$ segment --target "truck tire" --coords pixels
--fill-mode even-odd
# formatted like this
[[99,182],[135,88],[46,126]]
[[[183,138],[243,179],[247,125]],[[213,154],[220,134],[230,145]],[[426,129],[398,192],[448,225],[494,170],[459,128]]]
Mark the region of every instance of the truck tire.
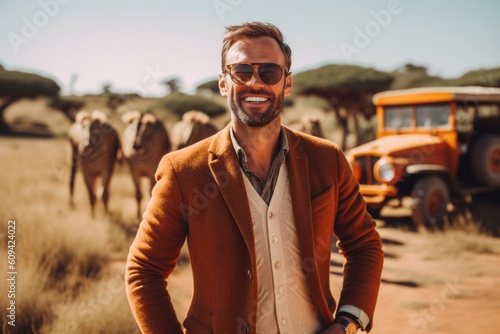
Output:
[[371,218],[377,219],[375,218],[380,218],[380,213],[383,207],[384,206],[376,206],[368,204],[367,207],[367,209],[368,213],[373,217]]
[[431,230],[442,229],[444,224],[444,218],[447,212],[447,205],[450,200],[450,193],[447,185],[439,176],[424,176],[415,183],[411,195],[413,200],[412,209],[412,220],[417,227],[423,227]]
[[486,135],[479,138],[476,142],[471,153],[471,172],[475,179],[483,185],[489,187],[500,187],[500,137],[493,135]]

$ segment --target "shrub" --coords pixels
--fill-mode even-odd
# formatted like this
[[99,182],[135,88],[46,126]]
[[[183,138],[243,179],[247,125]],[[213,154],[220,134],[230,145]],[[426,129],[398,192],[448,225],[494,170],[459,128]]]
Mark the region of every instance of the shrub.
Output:
[[85,101],[82,97],[66,96],[58,96],[56,97],[51,97],[47,99],[47,106],[59,110],[63,112],[63,113],[69,120],[74,121],[75,116],[78,111],[85,106]]
[[66,333],[77,334],[97,333],[110,334],[133,333],[140,333],[131,312],[126,296],[124,282],[122,275],[115,275],[104,278],[89,288],[76,299],[66,304],[61,304],[56,308],[57,314],[57,319],[49,326],[44,327],[41,333],[60,334]]
[[[34,216],[32,221],[17,222],[16,231],[16,293],[15,299],[16,305],[16,318],[15,327],[9,326],[9,333],[38,333],[42,327],[52,322],[55,318],[54,306],[62,302],[67,302],[73,299],[88,288],[94,281],[102,276],[104,266],[108,261],[106,246],[107,235],[94,232],[99,230],[98,222],[84,219],[75,219],[70,224],[60,221],[53,221],[45,216]],[[2,258],[7,258],[4,248],[0,253]],[[2,299],[1,308],[6,307],[7,300]],[[4,330],[7,325],[3,324]]]

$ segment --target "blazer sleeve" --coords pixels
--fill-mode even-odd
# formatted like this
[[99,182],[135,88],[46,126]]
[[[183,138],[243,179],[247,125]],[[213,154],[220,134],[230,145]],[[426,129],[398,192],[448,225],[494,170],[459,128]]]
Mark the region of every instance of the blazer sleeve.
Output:
[[338,208],[335,221],[334,231],[338,239],[338,247],[347,260],[344,267],[344,282],[338,306],[347,305],[352,305],[361,309],[369,316],[370,320],[367,330],[371,329],[373,322],[373,316],[378,295],[383,264],[383,255],[381,239],[378,233],[375,229],[376,225],[373,219],[366,211],[366,204],[359,191],[359,186],[344,155],[339,149],[337,157],[338,163]]
[[187,234],[187,225],[184,220],[181,208],[183,203],[181,191],[175,171],[168,155],[161,160],[156,175],[157,182],[152,192],[152,196],[128,255],[126,271],[126,291],[133,314],[140,328],[143,333],[183,333],[176,315],[168,292],[166,279],[174,269]]

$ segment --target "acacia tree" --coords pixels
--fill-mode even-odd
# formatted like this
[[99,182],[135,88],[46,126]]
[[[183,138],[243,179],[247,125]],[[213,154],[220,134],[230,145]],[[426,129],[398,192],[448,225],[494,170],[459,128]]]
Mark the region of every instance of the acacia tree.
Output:
[[177,77],[170,77],[163,81],[163,84],[167,86],[168,90],[168,94],[172,94],[179,93],[180,91],[181,84],[181,80]]
[[393,81],[393,76],[389,73],[378,71],[372,68],[350,65],[326,65],[319,68],[302,72],[297,74],[293,78],[293,86],[294,92],[298,95],[309,96],[314,95],[325,99],[328,103],[331,109],[335,114],[343,133],[342,140],[340,146],[345,150],[348,132],[348,123],[349,119],[353,119],[356,141],[355,145],[359,145],[359,130],[358,115],[362,115],[367,118],[372,116],[372,108],[365,107],[370,104],[373,94],[388,89]]
[[390,88],[393,89],[400,89],[430,86],[475,86],[496,87],[500,87],[500,68],[483,69],[473,70],[465,73],[459,77],[453,78],[442,78],[438,76],[428,75],[426,67],[415,65],[410,63],[396,69],[396,70],[391,73],[395,79]]
[[23,98],[27,98],[32,99],[41,96],[57,96],[61,88],[52,80],[36,74],[14,71],[6,71],[0,64],[0,133],[6,133],[13,132],[5,120],[4,115],[6,109],[15,102]]
[[500,87],[500,67],[495,68],[475,70],[470,71],[455,79],[448,80],[447,85],[469,86],[475,86],[496,87]]
[[213,80],[211,80],[201,84],[196,87],[197,92],[200,92],[207,91],[213,94],[219,94],[219,80],[217,79]]
[[47,106],[61,111],[68,119],[69,121],[73,122],[75,121],[75,117],[78,111],[83,108],[85,104],[85,100],[83,98],[74,96],[56,96],[48,99],[47,102]]
[[106,104],[109,109],[111,113],[115,114],[119,107],[124,104],[130,99],[140,97],[140,95],[135,93],[129,94],[117,93],[113,92],[111,88],[113,86],[109,83],[105,83],[103,86],[103,91],[100,95],[106,98]]

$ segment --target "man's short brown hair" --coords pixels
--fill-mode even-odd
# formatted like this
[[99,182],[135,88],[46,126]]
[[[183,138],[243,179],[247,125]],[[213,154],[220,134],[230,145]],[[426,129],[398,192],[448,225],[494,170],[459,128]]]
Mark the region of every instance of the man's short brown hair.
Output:
[[231,46],[240,40],[250,38],[269,37],[273,38],[277,42],[284,54],[285,58],[285,65],[289,71],[291,67],[291,49],[284,41],[281,31],[275,26],[273,24],[260,22],[247,22],[240,25],[228,26],[225,33],[223,40],[222,52],[221,53],[222,69],[224,70],[226,54]]

